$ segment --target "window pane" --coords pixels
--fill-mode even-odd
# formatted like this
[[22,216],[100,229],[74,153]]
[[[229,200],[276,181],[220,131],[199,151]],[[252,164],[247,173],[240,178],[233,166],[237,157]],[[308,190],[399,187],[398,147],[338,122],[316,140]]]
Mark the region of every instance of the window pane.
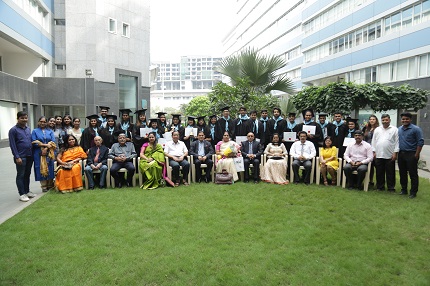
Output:
[[412,25],[412,7],[408,9],[403,11],[402,14],[402,27],[408,27]]
[[421,22],[421,3],[414,6],[414,25],[415,25]]
[[391,27],[392,31],[396,31],[400,29],[401,22],[399,21],[401,21],[401,17],[400,13],[398,13],[391,16]]
[[397,63],[396,74],[397,72],[396,80],[403,80],[407,79],[407,76],[408,60],[406,59],[402,60],[399,60]]
[[427,74],[427,61],[428,55],[421,55],[419,59],[419,76],[426,76]]
[[123,75],[119,74],[119,109],[126,109],[124,108],[134,109],[136,108],[137,94],[137,78],[135,77]]
[[368,35],[368,41],[370,41],[374,40],[376,36],[375,25],[376,24],[373,24],[369,26]]
[[344,49],[344,37],[343,37],[339,39],[339,52],[343,51]]
[[385,20],[385,34],[386,34],[390,33],[391,27],[391,18],[389,17],[388,16]]
[[409,61],[408,78],[415,78],[416,76],[416,71],[415,58],[410,58]]
[[428,1],[423,1],[422,4],[422,21],[425,22],[423,21],[428,21],[430,17],[430,1],[426,0]]
[[379,80],[381,83],[385,83],[390,82],[390,65],[389,63],[387,64],[381,65],[380,68]]

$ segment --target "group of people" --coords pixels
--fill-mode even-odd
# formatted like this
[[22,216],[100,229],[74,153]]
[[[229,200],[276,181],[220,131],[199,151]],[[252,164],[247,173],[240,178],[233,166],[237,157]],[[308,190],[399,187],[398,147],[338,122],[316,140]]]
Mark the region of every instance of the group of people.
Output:
[[[391,125],[390,115],[382,114],[380,127],[377,117],[372,115],[362,131],[359,127],[356,119],[344,118],[342,113],[335,113],[333,122],[327,122],[327,114],[319,113],[317,121],[312,109],[303,111],[303,123],[296,123],[296,113],[289,113],[286,120],[282,117],[280,108],[274,108],[270,119],[267,110],[260,110],[261,117],[257,119],[257,111],[251,111],[248,116],[246,108],[241,106],[237,119],[232,120],[228,106],[221,109],[221,116],[211,115],[207,124],[204,117],[188,116],[187,124],[183,126],[180,121],[181,114],[173,114],[171,124],[167,123],[165,112],[157,112],[158,117],[147,120],[144,109],[134,112],[137,116],[135,125],[130,120],[131,109],[120,109],[121,119],[117,124],[117,115],[108,115],[109,107],[100,107],[100,115],[95,114],[88,116],[89,126],[83,129],[78,118],[73,119],[69,116],[47,118],[43,116],[39,119],[37,128],[31,132],[27,126],[28,116],[23,111],[17,113],[17,124],[9,132],[10,145],[17,168],[17,187],[22,201],[27,201],[35,195],[29,191],[29,178],[33,162],[36,181],[40,181],[42,190],[46,191],[54,187],[54,178],[56,172],[55,187],[62,192],[74,192],[82,189],[81,160],[88,159],[84,169],[89,181],[89,188],[94,190],[95,184],[93,173],[96,169],[100,172],[99,187],[106,188],[107,160],[112,158],[111,175],[118,187],[131,186],[135,170],[135,158],[140,157],[138,166],[144,177],[143,189],[153,189],[165,184],[176,186],[189,184],[190,163],[186,158],[192,155],[196,170],[196,181],[212,182],[211,172],[214,165],[217,173],[227,172],[232,174],[234,182],[239,179],[236,170],[237,158],[242,157],[245,183],[250,181],[250,166],[252,165],[252,179],[256,184],[261,181],[278,184],[288,184],[288,161],[291,154],[294,183],[299,183],[301,178],[305,184],[309,184],[313,158],[318,156],[324,185],[337,185],[338,158],[344,158],[346,163],[343,169],[346,176],[349,188],[361,188],[368,164],[373,161],[372,165],[376,170],[376,186],[378,190],[387,189],[394,192],[395,182],[395,163],[397,159],[400,172],[401,194],[408,194],[408,173],[411,179],[410,198],[415,197],[418,190],[417,162],[424,142],[421,128],[411,123],[412,115],[408,113],[401,113],[402,126],[398,128]],[[260,171],[263,153],[268,159]],[[173,174],[168,178],[166,159]],[[127,170],[126,178],[118,171],[122,168]],[[202,176],[201,164],[205,164],[205,176]],[[304,168],[303,176],[299,176],[300,166]],[[54,160],[60,166],[54,171]],[[351,172],[356,170],[358,174],[355,179]],[[195,134],[187,128],[198,129]],[[164,148],[158,141],[164,139]],[[346,138],[350,138],[349,144],[344,144]],[[215,154],[215,163],[211,157]]]

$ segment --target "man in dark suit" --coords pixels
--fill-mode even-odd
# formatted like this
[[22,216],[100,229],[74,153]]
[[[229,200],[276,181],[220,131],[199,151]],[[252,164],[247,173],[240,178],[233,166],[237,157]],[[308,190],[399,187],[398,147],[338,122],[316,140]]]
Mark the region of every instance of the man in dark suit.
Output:
[[191,143],[189,155],[193,156],[194,162],[196,166],[196,178],[197,182],[201,183],[201,175],[202,171],[201,168],[201,164],[206,164],[207,166],[205,170],[206,174],[205,179],[206,183],[211,182],[211,171],[213,166],[212,155],[214,154],[214,150],[210,142],[205,139],[205,134],[203,131],[199,131],[197,136],[198,140]]
[[249,170],[250,164],[253,164],[253,171],[254,183],[259,183],[259,167],[263,150],[262,145],[256,141],[253,133],[249,132],[247,135],[247,141],[242,142],[241,152],[244,159],[244,170],[245,168],[244,174],[245,176],[244,181],[245,183],[249,182]]
[[109,150],[106,146],[102,145],[103,140],[100,136],[96,136],[94,139],[95,146],[94,146],[89,149],[86,166],[85,167],[85,172],[88,179],[89,185],[90,190],[94,189],[95,183],[94,184],[93,170],[100,170],[100,180],[99,185],[101,189],[106,188],[105,184],[107,171],[108,170],[107,163]]

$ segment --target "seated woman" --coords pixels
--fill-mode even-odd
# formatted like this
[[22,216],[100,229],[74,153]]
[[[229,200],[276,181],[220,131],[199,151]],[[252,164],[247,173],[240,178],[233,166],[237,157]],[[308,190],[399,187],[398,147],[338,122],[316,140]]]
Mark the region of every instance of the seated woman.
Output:
[[155,132],[151,132],[148,136],[149,142],[144,143],[141,149],[140,154],[140,158],[139,169],[145,176],[144,180],[145,180],[141,188],[146,189],[154,189],[160,187],[160,182],[163,177],[163,171],[165,168],[165,160],[164,151],[161,145],[157,143],[156,134]]
[[287,172],[288,158],[288,152],[285,147],[284,144],[280,143],[279,135],[276,133],[273,134],[272,142],[268,144],[264,152],[268,159],[261,171],[261,180],[269,183],[282,184],[289,184],[289,180],[286,179]]
[[224,132],[222,141],[218,142],[215,147],[217,158],[218,158],[216,166],[216,172],[221,173],[225,169],[229,173],[233,175],[233,180],[236,181],[239,179],[237,173],[236,168],[234,164],[233,158],[241,156],[240,151],[240,147],[235,141],[230,141],[230,137],[228,131]]
[[82,174],[81,165],[79,161],[87,158],[87,154],[83,150],[78,144],[76,138],[72,135],[67,135],[64,139],[64,146],[61,150],[57,157],[57,164],[62,166],[57,173],[55,183],[58,190],[63,193],[78,191],[82,190],[83,188]]
[[332,145],[332,140],[330,136],[327,136],[324,140],[320,155],[320,168],[324,183],[325,186],[328,186],[327,175],[327,171],[331,176],[331,183],[334,187],[337,183],[337,171],[339,167],[337,153],[338,151],[336,147]]

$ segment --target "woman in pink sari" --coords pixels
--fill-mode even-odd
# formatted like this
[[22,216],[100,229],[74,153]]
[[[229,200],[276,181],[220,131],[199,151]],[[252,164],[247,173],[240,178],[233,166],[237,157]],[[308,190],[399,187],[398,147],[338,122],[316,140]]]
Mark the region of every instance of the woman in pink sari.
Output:
[[217,157],[216,170],[217,173],[221,173],[225,169],[229,173],[233,175],[233,180],[236,181],[239,179],[237,173],[236,168],[234,164],[233,158],[241,156],[240,150],[240,146],[234,141],[230,141],[230,137],[228,131],[224,132],[222,141],[218,142],[215,147]]

